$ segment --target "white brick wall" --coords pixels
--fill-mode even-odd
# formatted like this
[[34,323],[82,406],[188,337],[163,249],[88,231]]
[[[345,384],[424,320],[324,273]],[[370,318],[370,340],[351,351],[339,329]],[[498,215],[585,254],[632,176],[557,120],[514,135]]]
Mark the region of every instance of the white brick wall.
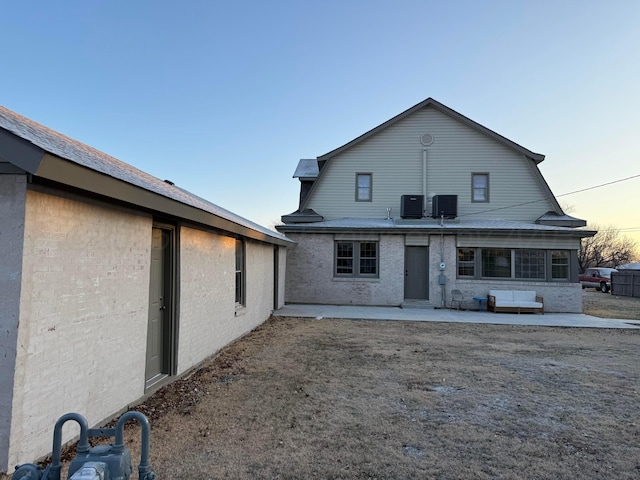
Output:
[[[143,394],[148,300],[151,218],[68,196],[60,196],[27,190],[20,324],[15,374],[14,407],[8,465],[31,460],[51,450],[52,427],[58,416],[71,411],[82,413],[92,425],[113,414]],[[65,439],[72,435],[74,428],[65,428]]]
[[[298,243],[288,251],[285,300],[290,303],[310,303],[348,305],[399,305],[404,299],[404,235],[380,235],[380,278],[368,280],[358,279],[339,279],[333,277],[334,239],[333,234],[300,234],[290,233],[289,237]],[[496,280],[457,280],[457,256],[456,237],[451,235],[431,235],[429,241],[429,300],[435,307],[450,306],[451,289],[460,289],[466,298],[485,297],[490,289],[533,290],[544,297],[545,311],[578,313],[582,311],[582,297],[579,284],[569,283],[528,282]],[[439,277],[442,272],[446,278],[446,285],[439,285]],[[441,272],[439,267],[442,260],[445,264],[445,270]]]
[[228,237],[183,227],[181,231],[180,274],[181,289],[180,310],[180,329],[178,359],[178,371],[182,373],[197,364],[240,336],[250,331],[268,318],[273,308],[273,246],[251,241],[246,241],[246,308],[235,309],[235,239]]
[[21,280],[25,205],[26,197],[26,175],[0,175],[0,471],[7,467],[12,408],[13,387],[16,353],[17,331],[19,320],[19,305]]
[[[2,322],[15,322],[0,347],[7,353],[2,372],[14,373],[15,389],[0,399],[4,404],[0,425],[6,454],[0,472],[11,465],[31,461],[51,451],[52,430],[56,419],[68,412],[78,412],[94,425],[144,396],[150,253],[152,217],[67,194],[42,189],[28,190],[18,179],[0,176],[0,222],[3,241],[16,243],[9,254],[1,248],[0,284],[8,278],[14,279],[9,300],[3,302]],[[237,309],[235,305],[235,243],[233,238],[182,226],[180,234],[180,275],[178,372],[184,372],[267,319],[273,308],[274,286],[274,246],[254,241],[246,241],[246,307]],[[64,429],[64,442],[77,434],[77,428],[72,424]],[[12,343],[17,346],[14,365],[10,354]],[[16,303],[12,316],[8,314],[11,300]],[[282,250],[279,262],[284,265],[287,256]],[[10,386],[9,380],[1,377],[3,387]],[[22,249],[22,226],[24,222],[24,253]],[[19,308],[20,328],[15,335]],[[20,197],[24,205],[20,212]]]
[[284,306],[285,300],[285,286],[287,258],[287,254],[288,250],[286,247],[279,246],[279,263],[278,267],[279,269],[278,282],[279,280],[278,289],[278,304],[276,308],[280,308]]
[[328,303],[350,305],[398,305],[403,302],[404,290],[404,235],[381,235],[379,241],[379,279],[333,278],[334,238],[333,234],[317,234],[305,235],[292,233],[287,236],[299,244],[289,248],[287,262],[286,286],[285,301],[291,303]]

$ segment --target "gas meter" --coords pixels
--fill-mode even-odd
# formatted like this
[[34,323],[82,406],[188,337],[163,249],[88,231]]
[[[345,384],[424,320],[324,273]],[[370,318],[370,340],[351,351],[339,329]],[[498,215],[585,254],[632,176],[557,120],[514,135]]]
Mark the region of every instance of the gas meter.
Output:
[[[121,416],[117,423],[115,428],[107,428],[89,429],[87,420],[78,413],[68,413],[59,418],[54,427],[52,463],[44,469],[33,464],[26,464],[17,466],[11,480],[60,480],[61,470],[62,426],[71,419],[80,425],[80,437],[76,450],[77,455],[70,464],[67,480],[129,480],[132,472],[131,453],[124,445],[124,425],[129,419],[136,419],[142,427],[141,458],[138,470],[138,480],[155,480],[156,476],[152,470],[149,461],[149,445],[150,429],[148,419],[140,412],[130,411]],[[116,437],[113,444],[90,447],[88,437]]]

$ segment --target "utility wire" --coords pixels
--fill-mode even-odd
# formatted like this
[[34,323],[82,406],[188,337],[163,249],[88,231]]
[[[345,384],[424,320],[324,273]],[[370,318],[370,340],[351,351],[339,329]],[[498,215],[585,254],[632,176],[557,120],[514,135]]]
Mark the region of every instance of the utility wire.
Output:
[[[601,184],[570,192],[554,196],[557,198],[572,195],[578,193],[595,189],[629,180],[640,177],[640,173],[632,176]],[[478,212],[471,213],[463,215],[459,215],[459,217],[470,216],[492,212],[501,210],[508,209],[531,204],[536,203],[547,201],[548,199],[543,199],[535,200],[512,205],[485,210]]]
[[558,195],[555,197],[559,197],[566,196],[582,192],[591,190],[618,183],[632,179],[640,177],[640,173],[632,176],[617,180],[605,183],[590,187],[578,190],[571,192]]

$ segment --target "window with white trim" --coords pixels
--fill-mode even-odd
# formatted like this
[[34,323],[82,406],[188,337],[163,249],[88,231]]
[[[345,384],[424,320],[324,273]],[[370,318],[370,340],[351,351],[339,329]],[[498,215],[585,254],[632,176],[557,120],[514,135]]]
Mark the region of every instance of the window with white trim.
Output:
[[339,277],[378,277],[378,242],[366,241],[335,241],[335,250],[334,276]]

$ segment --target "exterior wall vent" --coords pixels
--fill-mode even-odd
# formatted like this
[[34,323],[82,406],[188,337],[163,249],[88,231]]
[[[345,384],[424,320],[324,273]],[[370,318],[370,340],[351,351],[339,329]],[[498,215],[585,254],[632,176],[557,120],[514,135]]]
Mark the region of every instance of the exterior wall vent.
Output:
[[431,133],[426,133],[421,136],[420,141],[422,145],[426,146],[430,146],[434,141],[434,137]]
[[452,219],[457,217],[457,195],[437,195],[433,197],[432,204],[432,218],[439,218],[443,217],[448,219]]
[[418,219],[423,217],[424,195],[401,195],[401,218],[418,218]]

